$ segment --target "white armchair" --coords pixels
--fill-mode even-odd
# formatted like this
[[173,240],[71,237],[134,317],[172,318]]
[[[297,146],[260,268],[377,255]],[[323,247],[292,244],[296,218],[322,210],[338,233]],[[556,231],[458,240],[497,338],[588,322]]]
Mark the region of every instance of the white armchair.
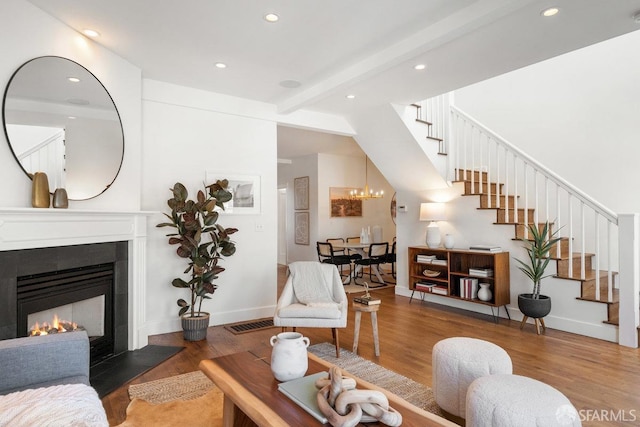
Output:
[[284,328],[289,327],[302,327],[331,328],[336,351],[336,357],[340,357],[338,328],[346,328],[347,322],[348,300],[337,267],[331,264],[325,264],[313,261],[292,262],[289,266],[289,276],[277,304],[274,319],[274,325]]

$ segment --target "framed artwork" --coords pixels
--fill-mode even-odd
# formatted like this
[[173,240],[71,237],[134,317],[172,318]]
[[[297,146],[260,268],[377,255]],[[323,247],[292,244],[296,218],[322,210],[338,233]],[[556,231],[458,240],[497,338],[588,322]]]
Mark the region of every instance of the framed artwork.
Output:
[[295,244],[304,245],[309,245],[309,212],[295,212],[294,220],[295,236]]
[[299,177],[294,179],[294,210],[309,210],[309,177],[307,176],[305,177]]
[[261,208],[260,199],[261,194],[260,183],[260,175],[248,175],[228,174],[217,172],[207,171],[205,174],[205,183],[208,185],[222,179],[227,179],[229,182],[228,190],[234,195],[230,202],[225,203],[225,209],[223,212],[229,214],[261,214]]
[[360,191],[360,189],[354,188],[334,187],[330,187],[330,199],[331,217],[362,217],[362,205],[363,201],[359,199],[352,199],[350,196],[350,191],[355,190]]

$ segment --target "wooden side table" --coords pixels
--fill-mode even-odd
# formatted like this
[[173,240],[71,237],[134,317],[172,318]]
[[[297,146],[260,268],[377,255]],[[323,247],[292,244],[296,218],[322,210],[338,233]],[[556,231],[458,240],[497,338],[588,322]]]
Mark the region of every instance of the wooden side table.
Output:
[[353,309],[355,313],[354,339],[353,346],[353,353],[357,353],[360,326],[362,313],[367,312],[371,313],[372,330],[373,328],[374,347],[375,355],[380,357],[379,340],[377,318],[377,313],[380,307],[380,304],[368,305],[353,302]]

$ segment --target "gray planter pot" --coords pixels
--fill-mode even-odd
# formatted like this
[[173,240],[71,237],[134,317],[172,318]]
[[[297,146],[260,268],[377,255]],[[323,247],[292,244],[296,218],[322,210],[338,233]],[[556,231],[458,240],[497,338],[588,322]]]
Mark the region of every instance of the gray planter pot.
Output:
[[209,325],[210,316],[209,313],[203,312],[198,312],[194,318],[186,314],[181,317],[181,321],[183,330],[183,338],[187,341],[198,341],[206,339],[207,333],[207,329]]
[[542,318],[549,314],[551,310],[551,301],[550,297],[540,294],[538,299],[533,299],[533,294],[520,294],[518,297],[518,306],[521,312],[527,317],[536,319],[538,318]]

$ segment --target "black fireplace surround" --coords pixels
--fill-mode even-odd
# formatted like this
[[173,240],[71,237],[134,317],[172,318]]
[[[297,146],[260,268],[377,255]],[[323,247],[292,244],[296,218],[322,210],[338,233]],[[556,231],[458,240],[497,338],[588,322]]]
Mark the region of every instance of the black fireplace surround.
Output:
[[[128,350],[128,241],[81,245],[6,251],[0,252],[0,340],[26,336],[28,332],[26,324],[26,309],[33,305],[36,309],[49,308],[43,305],[42,299],[24,303],[24,283],[38,283],[31,288],[40,288],[47,293],[47,281],[50,281],[52,290],[56,283],[69,276],[77,284],[63,295],[58,296],[56,291],[49,291],[51,296],[43,299],[52,301],[59,297],[61,303],[67,303],[76,298],[81,299],[98,295],[105,295],[106,328],[104,337],[91,342],[91,365],[111,356]],[[46,281],[39,278],[46,277]],[[51,307],[55,307],[56,301]]]

